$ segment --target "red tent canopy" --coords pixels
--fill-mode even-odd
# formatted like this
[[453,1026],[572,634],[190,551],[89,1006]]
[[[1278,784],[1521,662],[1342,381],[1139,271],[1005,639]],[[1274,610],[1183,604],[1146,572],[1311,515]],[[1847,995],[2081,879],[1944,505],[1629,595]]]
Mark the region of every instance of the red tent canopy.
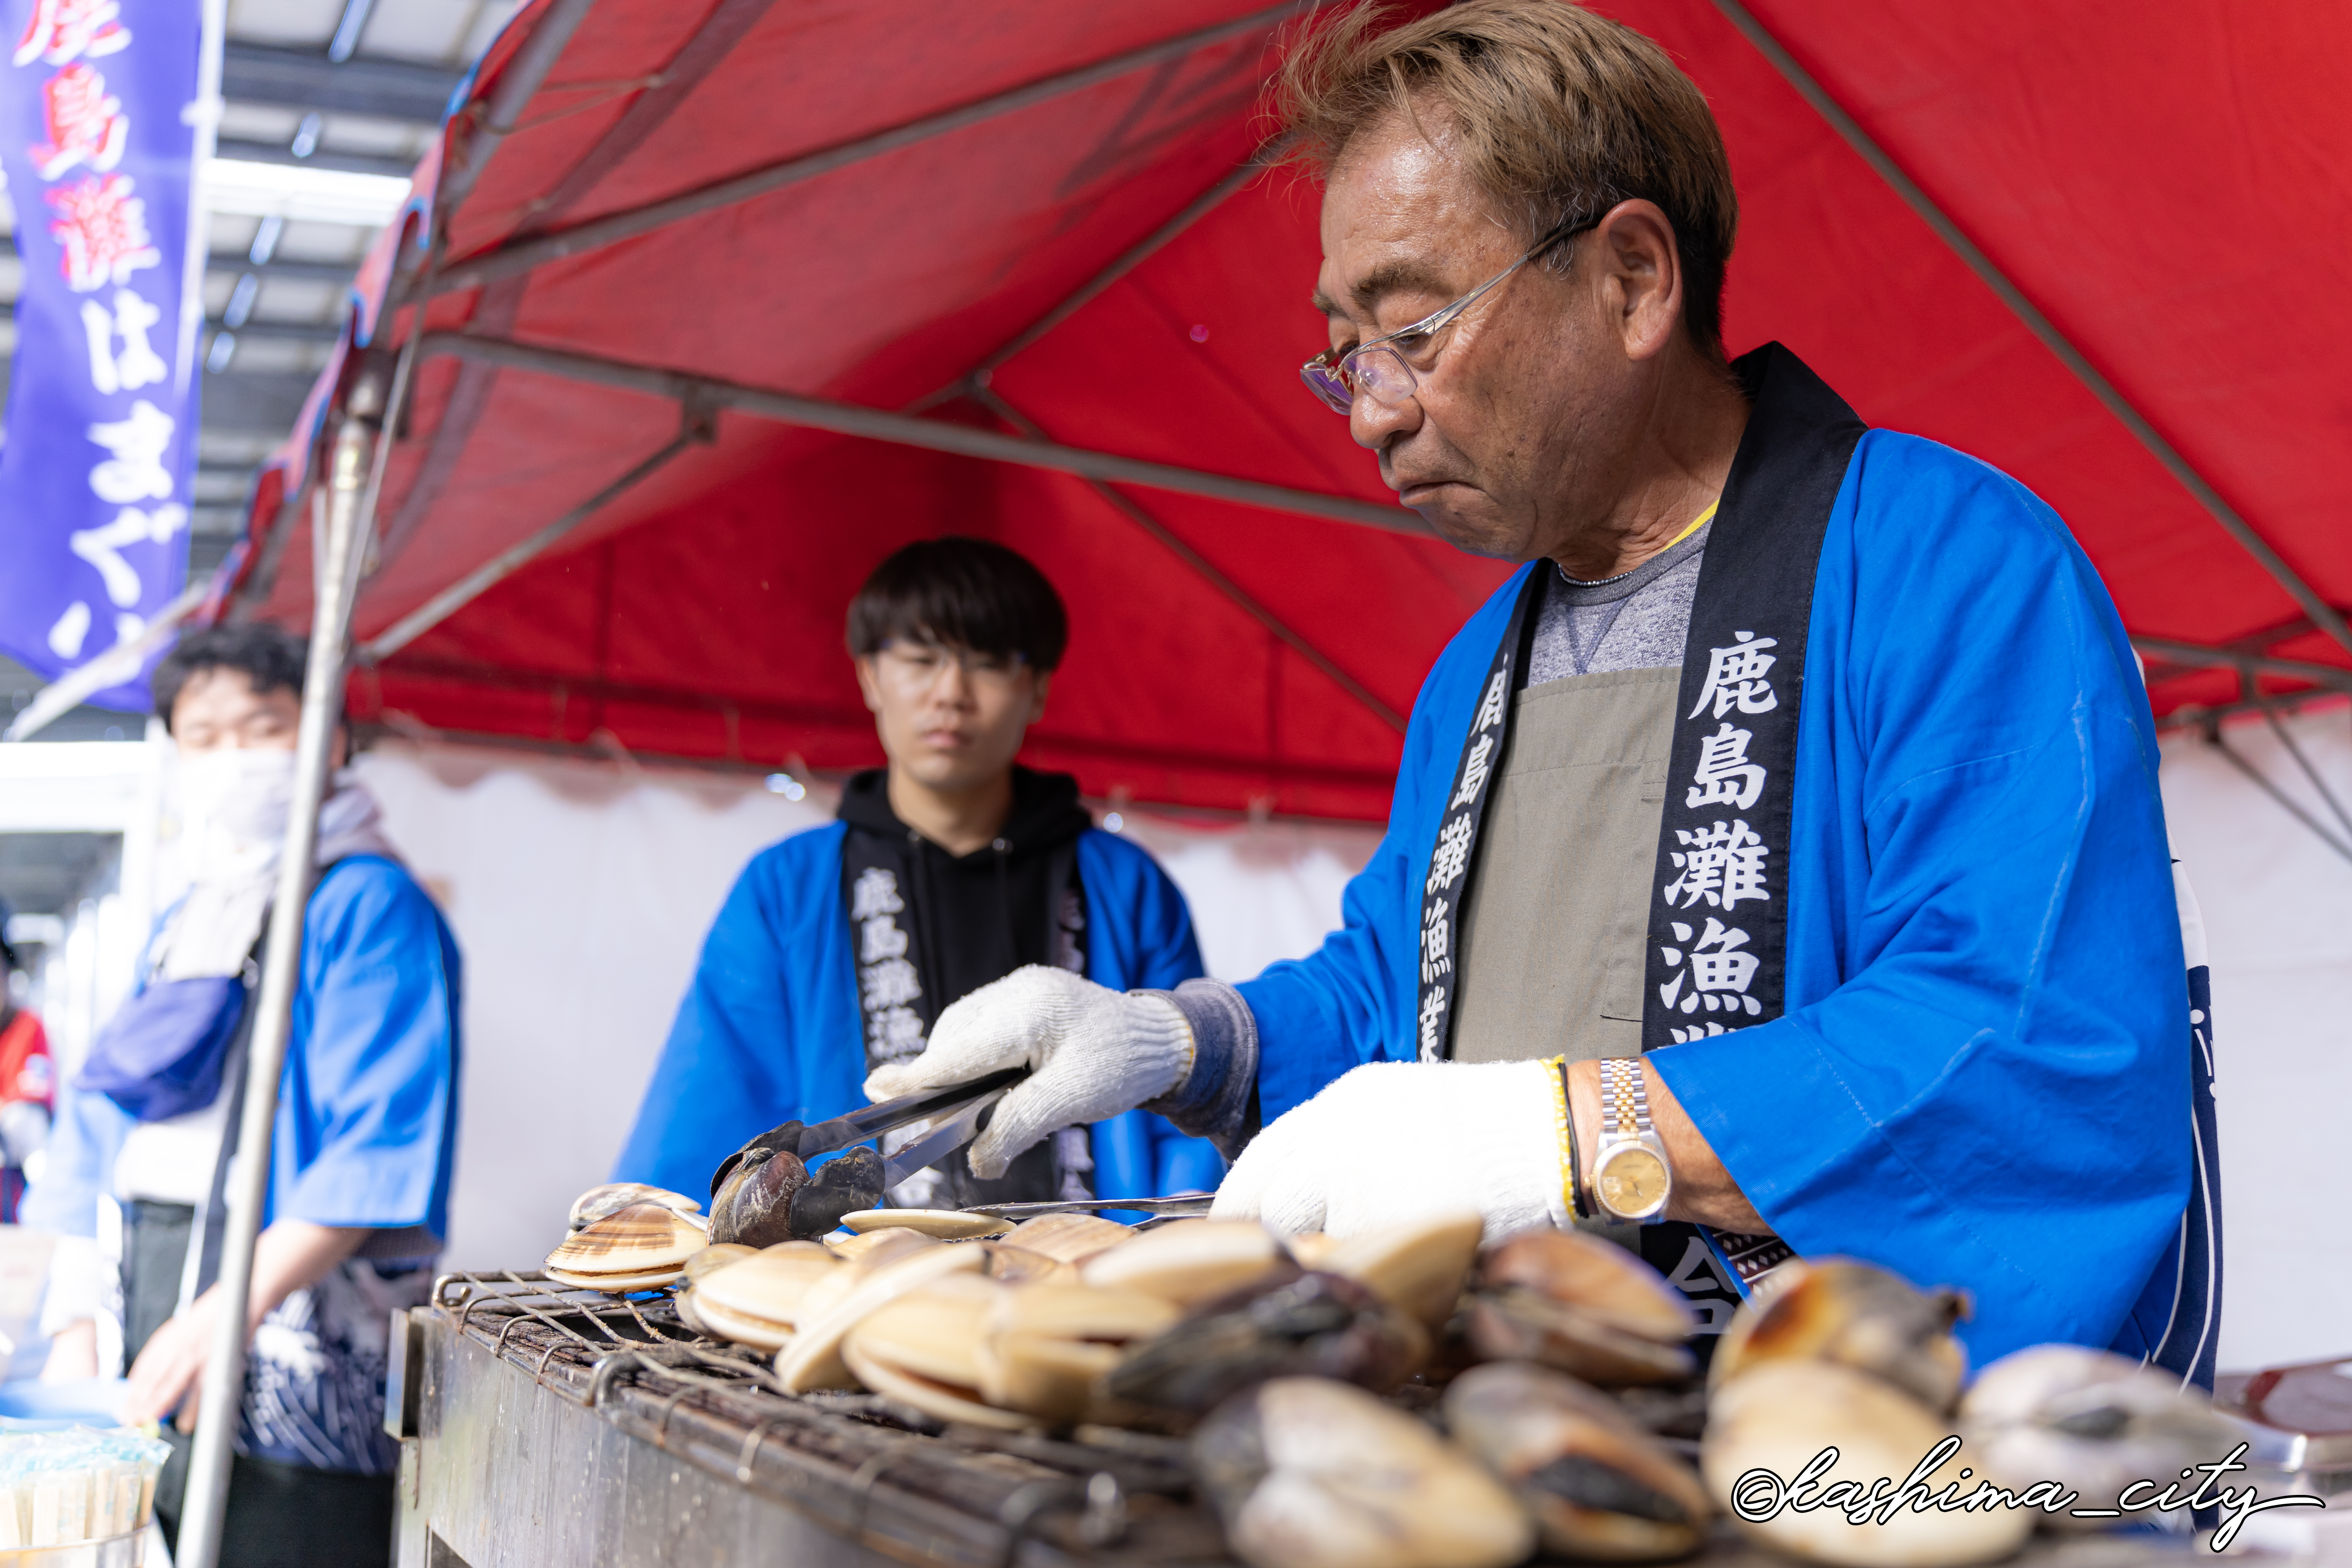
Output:
[[[1100,795],[1363,818],[1383,814],[1402,720],[1433,654],[1503,572],[1428,537],[1295,374],[1322,336],[1309,309],[1318,193],[1286,174],[1252,174],[1276,27],[1299,10],[1236,0],[929,4],[919,0],[536,0],[490,50],[417,189],[421,219],[387,239],[362,291],[378,352],[425,333],[382,491],[379,562],[358,603],[355,715],[451,732],[763,764],[865,765],[879,755],[841,647],[842,610],[863,574],[901,542],[950,531],[996,536],[1039,561],[1072,606],[1073,653],[1026,754]],[[1607,0],[1603,8],[1664,44],[1706,91],[1723,124],[1744,209],[1727,312],[1733,352],[1777,337],[1800,353],[1873,422],[1939,438],[2015,473],[2067,518],[2144,644],[2158,711],[2233,701],[2242,669],[2266,668],[2265,688],[2351,687],[2352,545],[2325,491],[2351,415],[2337,367],[2352,334],[2345,253],[2352,128],[2338,108],[2352,19],[2340,6],[1927,0],[1859,11],[1822,0]],[[310,608],[309,428],[265,479],[228,588],[238,611],[300,622]]]

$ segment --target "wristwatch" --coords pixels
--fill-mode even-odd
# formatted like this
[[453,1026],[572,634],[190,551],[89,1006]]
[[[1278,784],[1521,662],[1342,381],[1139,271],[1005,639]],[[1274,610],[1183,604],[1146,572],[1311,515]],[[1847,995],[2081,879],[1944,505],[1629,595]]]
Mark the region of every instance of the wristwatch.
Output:
[[1601,1213],[1621,1222],[1651,1222],[1662,1216],[1672,1190],[1672,1173],[1662,1141],[1651,1124],[1643,1075],[1637,1058],[1606,1058],[1601,1063],[1601,1128],[1591,1176],[1592,1194]]

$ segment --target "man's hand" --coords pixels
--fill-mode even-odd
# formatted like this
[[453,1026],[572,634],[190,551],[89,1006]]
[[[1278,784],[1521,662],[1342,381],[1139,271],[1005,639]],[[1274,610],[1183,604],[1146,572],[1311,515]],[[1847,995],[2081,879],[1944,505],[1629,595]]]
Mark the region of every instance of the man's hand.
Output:
[[992,1110],[986,1131],[970,1148],[970,1168],[983,1180],[1002,1176],[1014,1157],[1060,1128],[1101,1121],[1167,1094],[1181,1085],[1192,1068],[1193,1046],[1190,1028],[1176,1007],[1161,996],[1113,991],[1065,971],[1032,964],[973,992],[941,1012],[924,1054],[906,1063],[877,1069],[865,1082],[868,1098],[877,1101],[971,1080],[1002,1068],[1027,1065],[1033,1076],[1013,1088]]
[[1383,1062],[1357,1067],[1264,1129],[1242,1154],[1219,1189],[1212,1213],[1217,1218],[1256,1218],[1280,1235],[1319,1230],[1344,1237],[1408,1221],[1475,1210],[1485,1217],[1489,1239],[1541,1223],[1567,1224],[1556,1069],[1540,1062],[1483,1064]]
[[[131,1425],[160,1419],[178,1406],[177,1426],[184,1432],[194,1431],[201,1390],[201,1376],[213,1345],[221,1292],[215,1285],[153,1333],[131,1367],[122,1419]],[[367,1228],[331,1227],[299,1220],[279,1220],[267,1228],[257,1240],[247,1329],[248,1336],[293,1290],[314,1284],[353,1252],[371,1233]]]
[[[1240,1156],[1219,1190],[1213,1212],[1217,1218],[1257,1218],[1280,1234],[1320,1230],[1344,1237],[1420,1217],[1475,1209],[1485,1216],[1489,1239],[1537,1224],[1570,1224],[1556,1067],[1543,1061],[1497,1064],[1375,1063],[1355,1068],[1265,1128]],[[1644,1064],[1652,1121],[1667,1149],[1675,1187],[1666,1217],[1699,1221],[1746,1234],[1769,1230],[1656,1072]],[[1587,1061],[1570,1065],[1570,1103],[1586,1190],[1600,1135],[1600,1064]]]

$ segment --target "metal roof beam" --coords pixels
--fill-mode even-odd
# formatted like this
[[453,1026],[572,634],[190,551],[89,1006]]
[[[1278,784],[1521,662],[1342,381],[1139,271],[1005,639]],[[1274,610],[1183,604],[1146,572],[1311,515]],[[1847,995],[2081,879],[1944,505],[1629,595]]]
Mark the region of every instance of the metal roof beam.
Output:
[[463,74],[439,66],[376,58],[355,58],[339,64],[310,51],[230,40],[225,45],[222,67],[222,94],[228,100],[399,121],[437,128],[442,122]]
[[681,373],[457,332],[433,332],[425,337],[421,351],[639,393],[664,401],[733,409],[754,416],[839,434],[1287,512],[1353,523],[1423,539],[1433,537],[1418,515],[1402,508],[1288,488],[880,410],[692,376]]
[[908,146],[985,122],[1252,32],[1270,29],[1292,15],[1323,5],[1327,0],[1286,0],[1285,4],[1051,77],[945,111],[755,170],[639,207],[625,210],[449,262],[432,285],[436,294],[466,289],[526,273],[549,262],[632,238],[712,210],[736,205]]
[[215,142],[215,155],[224,159],[372,174],[407,179],[415,173],[415,159],[320,150],[301,156],[278,142],[222,138]]
[[1915,211],[1957,256],[2196,500],[2288,594],[2318,628],[2352,651],[2352,626],[2221,495],[1984,252],[1738,0],[1714,0],[1717,7],[1859,156]]

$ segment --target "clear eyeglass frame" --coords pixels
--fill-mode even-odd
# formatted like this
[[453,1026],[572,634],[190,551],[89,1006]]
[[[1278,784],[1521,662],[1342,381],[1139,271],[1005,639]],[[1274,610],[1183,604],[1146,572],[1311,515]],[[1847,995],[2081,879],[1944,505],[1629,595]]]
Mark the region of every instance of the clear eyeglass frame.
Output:
[[1335,351],[1328,349],[1301,366],[1301,380],[1321,403],[1343,416],[1350,416],[1357,398],[1365,395],[1382,406],[1395,406],[1416,394],[1420,382],[1400,349],[1413,349],[1454,323],[1465,311],[1536,258],[1597,224],[1598,219],[1577,219],[1561,224],[1521,254],[1509,267],[1439,310],[1394,332],[1366,342],[1334,359]]

